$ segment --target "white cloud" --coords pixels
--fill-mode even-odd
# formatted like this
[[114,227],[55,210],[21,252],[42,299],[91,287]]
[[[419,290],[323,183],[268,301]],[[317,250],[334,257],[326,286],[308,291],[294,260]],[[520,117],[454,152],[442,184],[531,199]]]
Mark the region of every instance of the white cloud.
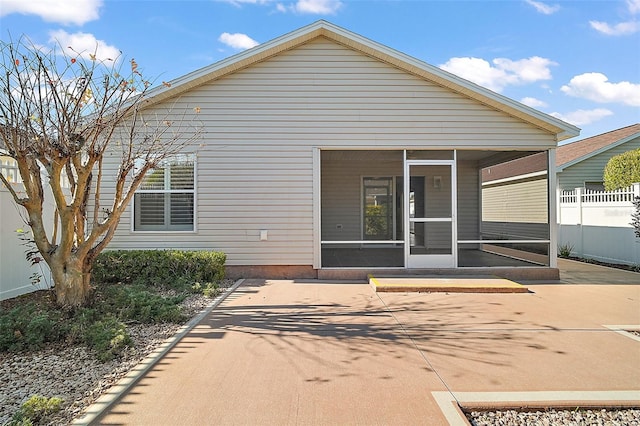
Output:
[[0,16],[4,16],[12,13],[16,13],[30,15],[36,15],[49,22],[54,22],[62,24],[69,24],[82,25],[88,22],[99,18],[99,10],[102,6],[104,0],[67,0],[63,1],[57,0],[2,0],[2,6],[0,9]]
[[344,4],[339,0],[298,0],[293,8],[296,12],[306,14],[314,14],[331,15],[336,13]]
[[531,97],[526,97],[520,100],[520,102],[524,104],[533,108],[545,107],[548,106],[545,102],[535,98]]
[[629,12],[633,15],[640,13],[640,0],[628,0],[626,1]]
[[598,108],[599,109],[587,110],[578,110],[564,114],[561,114],[556,112],[550,113],[550,115],[576,126],[581,126],[590,124],[608,116],[613,115],[612,111],[606,109]]
[[634,34],[636,32],[640,29],[638,22],[633,21],[623,22],[616,24],[612,26],[606,22],[594,21],[589,21],[592,28],[601,33],[606,35],[617,36]]
[[73,55],[67,47],[70,47],[84,58],[89,59],[93,54],[98,61],[113,60],[117,60],[121,55],[120,50],[114,46],[108,45],[105,41],[96,39],[93,34],[79,32],[70,34],[63,30],[58,30],[49,32],[49,42],[59,44],[66,54]]
[[[620,36],[633,34],[640,31],[640,25],[636,19],[631,18],[629,20],[615,24],[610,24],[606,22],[598,21],[589,21],[592,28],[603,34],[611,36]],[[640,13],[640,0],[626,0],[627,10],[632,17]]]
[[561,91],[568,95],[601,103],[620,103],[632,106],[640,106],[640,84],[636,84],[626,81],[615,83],[609,82],[607,76],[601,73],[585,73],[572,78],[568,84],[561,87]]
[[492,90],[500,92],[508,85],[518,85],[531,83],[542,80],[551,80],[551,75],[550,66],[557,64],[548,59],[535,56],[530,58],[515,61],[504,58],[497,58],[492,61],[493,65],[486,60],[479,58],[468,57],[462,58],[452,58],[444,64],[440,65],[440,68],[481,85]]
[[258,45],[259,43],[251,38],[245,34],[237,33],[231,34],[226,32],[221,34],[218,40],[223,43],[235,49],[248,49]]
[[532,6],[539,12],[546,15],[550,15],[560,10],[560,6],[558,5],[548,5],[544,3],[538,1],[530,0],[526,0],[527,3]]

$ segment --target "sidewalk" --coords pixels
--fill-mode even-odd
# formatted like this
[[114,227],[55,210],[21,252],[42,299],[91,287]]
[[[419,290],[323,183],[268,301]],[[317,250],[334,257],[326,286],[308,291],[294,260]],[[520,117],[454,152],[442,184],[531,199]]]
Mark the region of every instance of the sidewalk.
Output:
[[[368,284],[309,281],[278,281],[248,280],[206,317],[120,399],[96,424],[172,425],[245,424],[277,425],[380,424],[421,424],[436,425],[463,422],[452,404],[456,399],[464,405],[493,406],[535,403],[593,405],[595,401],[640,405],[640,341],[605,326],[624,325],[640,328],[640,275],[611,269],[586,271],[574,263],[561,265],[562,277],[573,284],[530,285],[530,294],[375,293]],[[593,277],[598,284],[606,276],[613,285],[593,285],[583,277]],[[619,285],[626,280],[637,285]],[[581,285],[573,282],[583,276]]]

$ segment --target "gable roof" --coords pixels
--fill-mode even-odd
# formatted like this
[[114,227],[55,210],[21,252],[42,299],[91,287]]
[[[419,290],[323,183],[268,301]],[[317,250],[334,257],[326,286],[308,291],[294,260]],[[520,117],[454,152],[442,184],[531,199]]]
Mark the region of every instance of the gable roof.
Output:
[[524,121],[555,135],[557,142],[577,136],[580,132],[577,127],[539,111],[426,63],[325,21],[321,20],[309,25],[210,65],[173,80],[168,87],[163,85],[149,91],[147,101],[150,106],[179,95],[191,89],[210,82],[299,46],[319,37],[323,37],[412,74],[413,74]]
[[556,151],[556,163],[557,171],[561,171],[566,168],[626,142],[640,136],[640,123],[632,125],[574,142],[559,146]]

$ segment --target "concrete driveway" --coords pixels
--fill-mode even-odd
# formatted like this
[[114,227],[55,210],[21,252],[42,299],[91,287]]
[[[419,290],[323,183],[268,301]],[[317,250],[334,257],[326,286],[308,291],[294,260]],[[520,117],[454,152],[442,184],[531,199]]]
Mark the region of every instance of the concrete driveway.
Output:
[[94,423],[109,425],[210,425],[284,425],[465,424],[456,406],[571,405],[640,405],[640,339],[618,330],[640,329],[640,274],[569,262],[561,264],[563,283],[529,284],[531,294],[377,293],[366,283],[270,280],[247,280],[173,347],[160,361]]

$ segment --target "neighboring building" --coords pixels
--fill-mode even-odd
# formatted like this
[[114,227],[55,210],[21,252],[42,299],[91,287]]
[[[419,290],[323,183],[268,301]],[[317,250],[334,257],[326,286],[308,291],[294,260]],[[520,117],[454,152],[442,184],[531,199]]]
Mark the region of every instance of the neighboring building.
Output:
[[556,157],[557,182],[559,190],[570,190],[579,187],[591,190],[604,190],[603,178],[604,168],[611,158],[624,152],[640,148],[640,124],[635,124],[599,135],[564,145],[558,147]]
[[[485,233],[496,236],[501,235],[511,238],[525,234],[534,237],[541,237],[545,235],[548,221],[548,199],[540,192],[548,186],[546,163],[548,154],[542,152],[533,155],[482,169],[483,203],[483,229]],[[611,158],[624,152],[640,148],[640,124],[634,124],[619,129],[559,146],[556,151],[556,187],[551,189],[552,193],[567,191],[573,191],[577,188],[593,191],[604,191],[603,174],[605,166]],[[568,239],[566,230],[560,229],[564,236],[560,243],[583,248],[582,240],[573,243]],[[618,221],[607,223],[606,217],[602,216],[597,225],[602,228],[609,226],[621,227]],[[558,210],[558,216],[562,217],[560,223],[565,225],[564,220],[569,220],[566,215],[562,216]],[[627,226],[630,218],[622,220]],[[604,260],[603,256],[599,254],[598,259]],[[581,250],[578,255],[584,255]]]
[[17,163],[13,158],[3,155],[0,151],[0,171],[10,183],[21,183],[21,178],[18,170]]
[[[603,175],[605,166],[612,157],[628,151],[640,148],[640,124],[635,124],[560,146],[556,149],[556,158],[557,188],[561,190],[572,190],[576,188],[582,188],[592,190],[604,190]],[[528,157],[518,159],[482,169],[482,185],[486,187],[528,180],[546,180],[546,153],[539,153]]]
[[[178,79],[153,91],[146,111],[198,108],[206,129],[201,147],[195,146],[147,176],[111,242],[109,249],[155,249],[170,248],[220,250],[227,253],[230,276],[295,277],[363,277],[374,268],[398,272],[445,270],[463,274],[488,270],[502,276],[557,277],[554,227],[547,221],[544,237],[494,241],[495,246],[510,247],[525,243],[535,247],[536,257],[497,255],[482,234],[481,170],[508,160],[536,153],[554,152],[559,141],[579,135],[578,128],[420,61],[322,20]],[[552,197],[544,187],[540,194],[554,211],[555,193]],[[117,167],[117,156],[104,159],[114,171]],[[106,201],[110,192],[102,190]]]

